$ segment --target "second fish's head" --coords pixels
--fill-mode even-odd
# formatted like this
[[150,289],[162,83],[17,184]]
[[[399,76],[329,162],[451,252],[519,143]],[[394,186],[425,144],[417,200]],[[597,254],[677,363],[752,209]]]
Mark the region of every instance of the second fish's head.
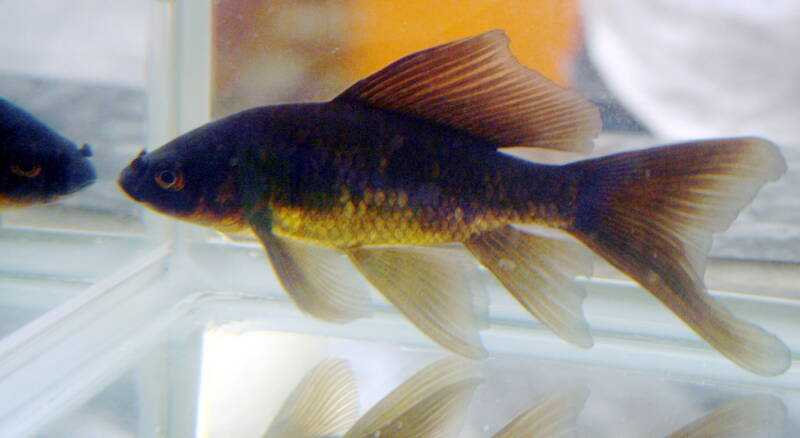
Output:
[[79,147],[44,124],[25,111],[8,101],[0,98],[0,207],[21,207],[50,202],[79,190],[92,184],[97,177],[89,158],[93,154],[87,144]]
[[143,150],[120,174],[118,182],[123,191],[133,199],[160,213],[186,221],[226,231],[237,231],[243,226],[243,221],[237,187],[237,168],[236,145],[233,139],[217,132],[212,123],[183,135],[150,153]]

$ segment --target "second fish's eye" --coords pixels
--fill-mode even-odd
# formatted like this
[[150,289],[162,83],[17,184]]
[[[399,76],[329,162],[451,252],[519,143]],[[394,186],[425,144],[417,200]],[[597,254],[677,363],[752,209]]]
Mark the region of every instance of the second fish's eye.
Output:
[[16,163],[10,165],[10,169],[14,174],[28,178],[35,178],[40,174],[42,170],[41,166],[35,165],[31,163]]
[[164,189],[175,191],[181,190],[184,186],[184,182],[182,174],[180,171],[162,170],[156,174],[155,179],[158,185]]

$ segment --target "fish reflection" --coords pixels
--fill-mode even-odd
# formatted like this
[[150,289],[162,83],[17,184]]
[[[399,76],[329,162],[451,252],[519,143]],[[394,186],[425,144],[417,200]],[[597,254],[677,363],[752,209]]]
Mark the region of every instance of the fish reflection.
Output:
[[562,391],[535,405],[519,415],[501,430],[492,437],[494,438],[527,438],[578,437],[578,418],[589,395],[588,388],[582,387]]
[[[347,360],[325,359],[307,373],[287,399],[262,438],[368,438],[372,437],[417,438],[447,438],[459,436],[467,414],[482,416],[482,412],[476,409],[469,411],[475,390],[484,381],[478,368],[456,358],[446,358],[433,363],[411,377],[378,402],[359,419],[359,394],[353,373]],[[670,434],[665,438],[753,438],[781,438],[785,434],[786,408],[781,399],[768,395],[753,395],[738,398],[728,402],[697,420]],[[585,385],[568,385],[518,415],[491,437],[496,438],[563,438],[579,436],[579,417],[591,392]]]
[[[326,321],[342,323],[371,314],[368,291],[361,280],[365,278],[426,335],[449,350],[471,359],[487,356],[479,335],[482,309],[476,307],[468,273],[482,263],[531,314],[566,341],[587,349],[594,344],[581,306],[586,293],[573,279],[591,272],[591,249],[653,294],[718,351],[743,368],[762,375],[781,375],[790,365],[789,349],[777,337],[734,316],[708,294],[702,278],[712,233],[724,230],[765,183],[780,178],[786,163],[772,142],[756,138],[704,140],[594,158],[559,166],[531,163],[501,152],[504,147],[525,146],[587,153],[601,127],[598,109],[575,92],[560,87],[515,60],[503,31],[493,31],[414,53],[361,80],[329,102],[258,107],[215,121],[177,138],[152,153],[143,152],[120,174],[119,185],[131,198],[167,215],[226,231],[250,229],[259,237],[284,288],[301,310]],[[530,233],[533,225],[564,231],[582,243]]]
[[[786,408],[782,401],[774,396],[764,395],[738,397],[666,437],[667,438],[780,438],[785,436]],[[518,416],[492,438],[532,438],[579,437],[578,418],[589,395],[588,389],[584,387],[571,389],[562,391],[537,404]]]
[[96,179],[95,171],[88,158],[93,154],[87,144],[80,148],[35,118],[26,111],[5,99],[0,98],[0,210],[12,207],[21,207],[54,201],[61,197],[75,192],[93,183]]
[[421,370],[386,396],[357,420],[358,396],[352,373],[347,362],[340,360],[326,360],[319,364],[306,375],[284,404],[268,429],[262,436],[266,438],[302,438],[343,436],[344,438],[393,437],[400,438],[455,437],[462,425],[464,416],[475,389],[481,381],[474,368],[457,359],[442,359]]
[[727,438],[780,438],[785,436],[786,407],[781,400],[773,396],[765,395],[757,395],[739,398],[727,403],[721,407],[670,435],[666,438],[708,438],[712,437]]
[[268,429],[263,435],[264,438],[297,437],[317,437],[340,436],[350,428],[358,418],[359,406],[358,393],[353,374],[348,362],[344,360],[327,359],[321,362],[306,374],[286,400]]

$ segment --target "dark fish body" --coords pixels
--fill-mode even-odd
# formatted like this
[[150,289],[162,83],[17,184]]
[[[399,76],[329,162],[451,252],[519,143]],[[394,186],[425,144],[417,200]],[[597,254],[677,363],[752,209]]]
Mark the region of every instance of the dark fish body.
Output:
[[[273,231],[328,246],[347,247],[371,245],[435,244],[459,242],[479,233],[510,223],[556,223],[573,206],[575,181],[562,173],[560,167],[535,164],[499,152],[484,140],[443,125],[353,103],[330,103],[295,105],[259,108],[248,114],[262,121],[259,134],[253,137],[268,140],[250,144],[239,144],[240,169],[233,171],[263,175],[258,184],[250,184],[251,178],[241,178],[239,186],[242,198],[253,198],[264,203],[271,213]],[[234,117],[230,127],[242,126]]]
[[[485,140],[430,121],[408,117],[356,103],[321,103],[268,106],[248,110],[213,123],[194,132],[190,146],[195,152],[205,144],[216,145],[203,155],[210,159],[182,164],[199,167],[181,173],[201,175],[214,181],[187,185],[214,189],[205,195],[184,197],[198,202],[187,205],[171,200],[162,203],[171,214],[187,213],[191,221],[197,221],[198,208],[214,219],[202,223],[217,222],[244,225],[241,206],[244,199],[253,198],[270,209],[274,230],[286,235],[336,247],[379,245],[452,243],[510,222],[527,223],[553,223],[566,216],[574,197],[574,180],[563,174],[560,167],[531,163],[497,151]],[[136,178],[146,186],[122,185],[137,200],[140,192],[157,193],[161,190],[151,178]],[[162,151],[173,158],[165,158],[160,150],[148,155],[145,159],[178,161],[190,150],[183,148]]]
[[[405,57],[357,83],[330,102],[254,108],[205,125],[148,154],[141,153],[121,175],[119,184],[134,199],[175,217],[229,231],[252,230],[262,242],[282,283],[301,310],[331,322],[344,322],[369,314],[369,295],[355,279],[362,275],[429,337],[457,353],[474,359],[486,355],[478,336],[479,316],[465,272],[475,268],[474,259],[487,268],[530,313],[567,341],[586,348],[593,344],[581,307],[585,293],[572,279],[590,273],[589,247],[651,292],[717,349],[743,367],[766,376],[782,373],[789,365],[789,349],[773,335],[732,315],[709,296],[701,278],[712,233],[724,230],[764,183],[779,178],[786,166],[776,147],[764,139],[746,138],[698,141],[584,160],[560,166],[536,164],[503,154],[502,147],[525,146],[586,152],[601,126],[597,109],[575,93],[559,87],[515,61],[501,32],[495,31],[428,49]],[[546,226],[569,233],[583,244],[529,233],[528,225]]]
[[96,174],[88,158],[91,154],[87,144],[80,148],[19,107],[0,97],[0,208],[17,207],[49,202],[82,189],[95,181]]
[[[460,242],[478,234],[511,223],[560,223],[560,219],[568,217],[574,196],[575,180],[562,173],[559,167],[530,163],[496,151],[492,145],[477,137],[437,124],[359,105],[333,102],[317,106],[322,123],[315,125],[312,117],[308,133],[315,126],[327,126],[329,132],[313,132],[309,156],[295,159],[296,170],[286,178],[292,183],[276,185],[292,190],[279,190],[272,196],[273,226],[288,235],[343,247],[373,245],[434,244]],[[306,213],[298,217],[293,213],[299,209]]]

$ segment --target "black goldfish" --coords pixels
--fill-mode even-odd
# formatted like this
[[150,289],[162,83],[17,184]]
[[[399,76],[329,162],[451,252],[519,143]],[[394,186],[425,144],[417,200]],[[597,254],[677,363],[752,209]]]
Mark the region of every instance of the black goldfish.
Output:
[[[342,322],[369,315],[369,296],[359,272],[425,334],[447,349],[474,359],[487,355],[478,333],[481,324],[465,271],[475,269],[474,259],[487,268],[528,311],[563,339],[585,348],[594,344],[581,309],[585,291],[572,280],[591,271],[590,249],[647,289],[716,349],[743,368],[762,375],[780,375],[790,366],[790,351],[777,337],[732,315],[708,294],[702,279],[712,233],[724,230],[764,183],[778,179],[786,165],[774,144],[757,138],[703,140],[589,159],[564,165],[537,164],[504,154],[501,149],[517,145],[587,153],[602,125],[597,108],[573,91],[564,89],[515,61],[503,31],[493,31],[410,54],[352,86],[330,102],[257,107],[220,119],[181,136],[150,154],[143,151],[122,173],[118,184],[134,199],[166,215],[228,231],[251,229],[261,240],[286,291],[303,311],[327,321]],[[529,233],[531,224],[564,231],[582,243]]]
[[79,148],[72,142],[59,134],[21,108],[0,97],[0,209],[26,206],[50,202],[79,190],[93,183],[96,179],[96,173],[88,158],[92,155],[91,149],[85,144]]

